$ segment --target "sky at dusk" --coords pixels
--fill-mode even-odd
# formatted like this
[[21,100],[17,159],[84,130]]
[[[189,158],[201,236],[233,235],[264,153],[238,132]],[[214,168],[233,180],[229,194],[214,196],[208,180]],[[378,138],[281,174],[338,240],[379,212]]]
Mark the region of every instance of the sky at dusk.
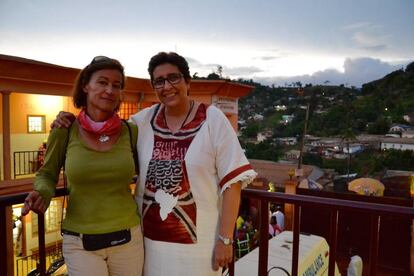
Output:
[[17,56],[70,67],[81,68],[86,66],[95,55],[106,55],[120,60],[124,65],[128,76],[147,78],[147,65],[150,57],[160,51],[176,51],[189,61],[191,74],[206,76],[221,65],[224,77],[249,79],[266,84],[282,85],[293,82],[321,84],[325,82],[357,86],[379,78],[414,61],[414,1],[410,0],[254,0],[213,0],[207,1],[191,0],[99,0],[0,0],[0,54]]

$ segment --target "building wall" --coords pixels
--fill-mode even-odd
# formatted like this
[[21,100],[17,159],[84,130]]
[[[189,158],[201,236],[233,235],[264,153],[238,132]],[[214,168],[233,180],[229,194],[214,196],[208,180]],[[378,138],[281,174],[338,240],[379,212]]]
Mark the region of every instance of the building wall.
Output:
[[[3,136],[4,135],[0,134],[0,157],[1,155],[0,162],[0,180],[4,179],[3,166]],[[2,131],[2,128],[1,129]]]
[[[12,165],[11,163],[12,176],[14,170],[13,153],[17,151],[31,151],[38,150],[39,146],[47,139],[50,132],[50,124],[56,117],[59,111],[63,110],[77,113],[77,110],[74,108],[70,97],[31,94],[15,93],[11,93],[10,98],[10,115],[11,148],[10,152]],[[27,115],[45,115],[46,119],[45,128],[46,133],[28,133],[27,128]],[[3,156],[3,139],[1,139],[0,150],[0,155]],[[3,157],[0,161],[1,168],[3,168]],[[2,180],[4,175],[4,174],[2,170],[1,174]],[[3,131],[2,124],[0,130]]]
[[[3,115],[2,113],[4,112],[0,112],[0,134],[2,134],[3,130]],[[3,97],[1,93],[0,94],[0,105],[2,111],[3,109]]]
[[408,144],[390,143],[383,143],[385,142],[381,143],[381,149],[388,149],[405,150],[410,150],[414,151],[414,144]]

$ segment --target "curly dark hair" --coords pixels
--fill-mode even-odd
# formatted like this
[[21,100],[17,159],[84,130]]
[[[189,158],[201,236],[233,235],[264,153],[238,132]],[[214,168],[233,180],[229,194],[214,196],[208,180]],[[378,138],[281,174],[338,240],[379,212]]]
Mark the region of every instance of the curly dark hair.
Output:
[[[87,85],[91,78],[93,74],[97,71],[105,69],[113,69],[117,70],[121,73],[122,77],[121,85],[121,89],[123,89],[125,84],[125,79],[124,68],[118,60],[110,58],[103,56],[96,56],[91,62],[91,63],[81,70],[77,77],[74,87],[73,92],[73,103],[76,108],[82,108],[86,107],[87,101],[86,103],[87,95],[85,92],[84,94],[83,88]],[[119,108],[119,105],[115,110],[116,112]]]
[[153,56],[150,61],[148,67],[148,72],[150,75],[151,81],[153,81],[153,73],[156,67],[160,65],[168,63],[177,66],[180,72],[182,73],[185,80],[187,83],[191,78],[191,77],[188,64],[184,57],[181,56],[174,52],[159,52],[159,53]]

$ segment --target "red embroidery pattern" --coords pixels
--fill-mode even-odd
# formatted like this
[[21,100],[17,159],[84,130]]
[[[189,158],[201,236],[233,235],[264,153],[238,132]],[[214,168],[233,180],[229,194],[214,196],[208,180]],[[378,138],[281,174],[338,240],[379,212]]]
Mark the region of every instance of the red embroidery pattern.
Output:
[[[149,238],[154,240],[178,243],[189,244],[197,242],[196,223],[197,208],[191,192],[191,186],[188,179],[184,158],[193,139],[205,121],[206,117],[206,106],[202,104],[199,107],[193,120],[176,133],[171,133],[166,125],[161,108],[157,109],[151,122],[154,133],[154,141],[153,154],[147,172],[143,205],[143,217],[144,235]],[[156,192],[161,190],[171,198],[177,198],[177,202],[172,208],[165,219],[163,221],[160,214],[161,205],[156,200]]]

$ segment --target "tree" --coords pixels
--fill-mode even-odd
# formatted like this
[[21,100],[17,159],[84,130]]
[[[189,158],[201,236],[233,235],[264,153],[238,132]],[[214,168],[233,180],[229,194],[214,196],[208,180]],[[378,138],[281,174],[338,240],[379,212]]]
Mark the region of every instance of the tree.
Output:
[[351,158],[350,147],[350,143],[357,140],[355,135],[351,127],[349,127],[349,122],[347,122],[348,126],[343,132],[341,136],[341,140],[345,142],[347,150],[347,178],[349,179],[350,170]]
[[406,67],[405,71],[408,72],[414,72],[414,62],[411,63],[406,66]]
[[220,65],[218,65],[217,68],[217,74],[218,74],[220,79],[223,79],[222,72],[223,74],[223,67]]
[[218,73],[213,72],[211,73],[207,76],[208,81],[209,80],[220,80],[220,75],[216,74]]
[[383,116],[380,116],[374,123],[370,123],[368,126],[368,133],[371,134],[386,134],[388,131],[390,127],[390,123],[388,119]]
[[243,136],[251,138],[257,137],[258,132],[260,131],[260,125],[258,123],[252,122],[247,125],[245,129],[242,130],[242,132]]
[[268,160],[274,161],[278,161],[281,154],[280,148],[277,146],[273,144],[268,141],[266,141],[256,144],[250,143],[246,143],[244,146],[245,151],[246,149],[246,154],[247,158],[251,159]]

